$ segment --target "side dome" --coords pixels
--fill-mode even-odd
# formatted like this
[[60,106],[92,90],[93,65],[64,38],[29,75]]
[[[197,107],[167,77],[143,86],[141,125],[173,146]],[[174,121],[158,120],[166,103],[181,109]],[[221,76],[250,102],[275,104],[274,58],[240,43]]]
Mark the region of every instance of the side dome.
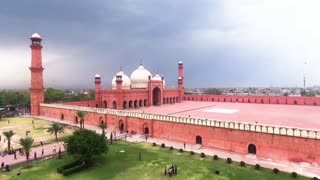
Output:
[[131,85],[131,83],[130,78],[126,75],[125,75],[123,71],[120,71],[113,77],[112,82],[112,89],[116,89],[116,76],[120,76],[118,75],[122,76],[122,82],[123,80],[122,85],[122,89],[130,89]]
[[144,89],[148,87],[149,77],[149,75],[152,79],[152,76],[150,72],[141,65],[135,70],[134,70],[130,77],[131,81],[131,88],[144,88]]
[[152,80],[161,81],[162,79],[162,77],[157,73],[152,79]]

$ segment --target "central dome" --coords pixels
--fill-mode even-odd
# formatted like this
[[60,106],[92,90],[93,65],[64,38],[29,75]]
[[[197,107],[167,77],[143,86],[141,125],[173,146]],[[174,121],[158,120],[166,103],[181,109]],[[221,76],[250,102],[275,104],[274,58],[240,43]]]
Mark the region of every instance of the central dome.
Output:
[[150,72],[141,65],[134,71],[133,72],[130,77],[131,81],[131,88],[146,88],[148,87],[149,77],[149,75],[152,79],[152,76]]
[[130,89],[131,85],[131,83],[130,79],[127,75],[126,76],[122,70],[120,71],[116,74],[117,75],[113,77],[112,82],[112,89],[116,89],[116,76],[122,76],[122,82],[123,80],[122,85],[122,89]]

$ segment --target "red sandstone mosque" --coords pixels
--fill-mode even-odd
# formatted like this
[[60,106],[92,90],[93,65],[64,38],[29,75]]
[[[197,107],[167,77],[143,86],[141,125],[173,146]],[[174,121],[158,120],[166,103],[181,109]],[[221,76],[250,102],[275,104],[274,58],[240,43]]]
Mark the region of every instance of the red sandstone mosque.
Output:
[[177,89],[166,88],[164,78],[158,74],[153,76],[142,64],[131,74],[130,78],[122,71],[118,72],[112,80],[112,89],[101,89],[101,77],[97,74],[94,81],[96,93],[94,101],[76,102],[49,104],[44,103],[43,69],[41,52],[42,48],[40,35],[36,33],[31,36],[31,85],[30,89],[31,97],[31,115],[39,116],[46,116],[67,121],[78,122],[77,111],[86,111],[85,123],[98,126],[101,122],[105,122],[108,128],[115,128],[121,132],[135,133],[192,144],[199,148],[209,147],[244,154],[250,154],[260,158],[279,160],[285,160],[300,163],[307,163],[318,167],[320,163],[320,119],[320,98],[314,97],[282,97],[260,96],[238,96],[184,95],[184,75],[182,62],[178,62]]

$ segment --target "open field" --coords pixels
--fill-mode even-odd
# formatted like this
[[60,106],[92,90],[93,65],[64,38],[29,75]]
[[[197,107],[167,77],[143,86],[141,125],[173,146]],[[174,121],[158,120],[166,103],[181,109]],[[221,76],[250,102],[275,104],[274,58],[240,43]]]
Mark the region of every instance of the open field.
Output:
[[[19,143],[19,139],[26,136],[26,130],[30,130],[29,136],[34,138],[35,141],[34,144],[39,144],[41,140],[42,141],[46,142],[55,140],[55,136],[50,133],[46,132],[51,123],[51,122],[48,121],[35,118],[19,117],[15,117],[13,118],[3,118],[0,122],[0,132],[1,138],[0,147],[0,151],[5,150],[3,149],[7,147],[7,142],[4,143],[5,136],[2,133],[5,131],[13,130],[16,134],[12,137],[12,147],[15,148],[17,147]],[[58,138],[60,138],[64,136],[72,134],[73,130],[69,128],[65,127],[65,132],[66,133],[58,134]],[[33,125],[32,120],[34,123],[34,128]]]
[[[48,179],[73,179],[77,180],[86,179],[122,179],[143,179],[147,180],[162,179],[179,179],[183,180],[188,179],[192,179],[196,180],[203,179],[214,179],[223,180],[227,179],[238,180],[272,180],[279,179],[284,180],[289,179],[293,179],[290,174],[283,173],[275,174],[269,169],[264,169],[256,170],[251,166],[242,167],[237,163],[227,164],[225,159],[214,160],[210,157],[200,158],[199,154],[192,155],[188,152],[179,153],[178,150],[169,150],[169,148],[162,148],[158,146],[154,147],[150,144],[140,143],[142,144],[134,144],[120,141],[116,144],[109,146],[109,152],[103,155],[95,160],[95,166],[83,171],[68,177],[64,177],[56,173],[56,169],[64,164],[72,161],[71,156],[66,156],[62,159],[55,159],[49,160],[33,165],[33,167],[29,169],[21,169],[22,175],[18,177],[16,174],[19,168],[15,169],[9,173],[0,173],[0,179],[4,180],[9,179],[21,179],[25,180]],[[167,169],[171,163],[178,165],[178,175],[172,177],[164,176],[164,169],[166,165]],[[140,151],[142,155],[142,161],[138,161],[138,155]],[[220,171],[220,175],[215,175],[214,173],[215,169]],[[299,177],[296,179],[309,179],[304,177]]]

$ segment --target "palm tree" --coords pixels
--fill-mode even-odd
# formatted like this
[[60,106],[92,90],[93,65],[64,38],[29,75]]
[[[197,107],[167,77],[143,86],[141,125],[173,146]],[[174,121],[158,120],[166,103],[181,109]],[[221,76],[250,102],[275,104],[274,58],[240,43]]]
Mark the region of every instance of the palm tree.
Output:
[[64,131],[64,126],[60,123],[56,122],[52,122],[51,127],[48,128],[47,132],[51,132],[51,136],[53,134],[55,134],[56,141],[58,141],[57,136],[58,133],[63,133]]
[[27,168],[28,166],[29,157],[32,145],[34,141],[34,139],[30,137],[26,137],[26,138],[23,139],[22,137],[20,140],[20,144],[22,147],[26,155],[27,164]]
[[77,111],[77,116],[79,117],[80,121],[80,129],[84,129],[84,118],[86,114],[84,111]]
[[11,144],[11,139],[14,134],[15,136],[15,133],[11,130],[9,131],[7,131],[3,132],[3,135],[7,138],[8,146],[8,153],[11,154],[10,152],[11,152],[10,148]]
[[100,125],[99,126],[102,130],[102,134],[104,137],[105,133],[105,129],[107,128],[106,123],[102,121]]

